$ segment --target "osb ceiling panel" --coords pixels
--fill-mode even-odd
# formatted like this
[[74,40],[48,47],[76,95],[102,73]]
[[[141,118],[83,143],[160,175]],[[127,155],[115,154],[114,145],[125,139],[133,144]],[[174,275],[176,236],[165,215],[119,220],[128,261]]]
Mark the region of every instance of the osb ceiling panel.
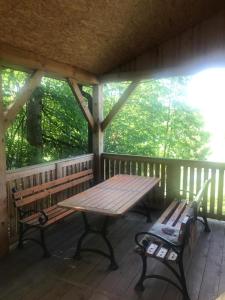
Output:
[[19,48],[31,51],[49,58],[76,66],[96,74],[101,74],[107,72],[124,63],[152,47],[170,38],[209,17],[225,7],[225,0],[190,0],[0,0],[0,41]]

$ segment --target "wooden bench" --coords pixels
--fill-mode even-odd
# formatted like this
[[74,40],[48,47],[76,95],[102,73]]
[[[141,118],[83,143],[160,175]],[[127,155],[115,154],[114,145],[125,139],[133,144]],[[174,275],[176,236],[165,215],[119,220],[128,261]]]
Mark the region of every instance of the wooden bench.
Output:
[[[24,241],[30,240],[40,245],[44,252],[44,257],[51,256],[46,246],[45,239],[45,230],[50,226],[60,221],[71,214],[75,213],[74,209],[70,209],[59,207],[51,197],[59,193],[75,187],[81,184],[88,183],[93,184],[93,169],[89,169],[54,180],[38,185],[19,191],[13,190],[14,202],[19,214],[19,242],[18,247],[22,249]],[[32,238],[27,235],[31,229],[38,229],[40,232],[40,239]]]
[[[142,272],[138,281],[135,287],[136,290],[142,291],[144,287],[143,283],[145,279],[154,278],[166,281],[176,287],[183,295],[185,299],[189,299],[183,265],[183,254],[185,246],[192,236],[196,220],[198,220],[203,223],[206,232],[211,232],[203,208],[202,213],[202,219],[199,219],[198,214],[203,201],[203,197],[211,180],[207,180],[192,202],[188,202],[187,200],[174,200],[150,229],[148,232],[141,232],[136,234],[135,238],[136,246],[135,251],[142,257]],[[154,258],[160,261],[174,274],[178,281],[176,282],[169,278],[158,274],[147,274],[147,260],[148,256]],[[178,270],[175,269],[175,265],[178,265]]]

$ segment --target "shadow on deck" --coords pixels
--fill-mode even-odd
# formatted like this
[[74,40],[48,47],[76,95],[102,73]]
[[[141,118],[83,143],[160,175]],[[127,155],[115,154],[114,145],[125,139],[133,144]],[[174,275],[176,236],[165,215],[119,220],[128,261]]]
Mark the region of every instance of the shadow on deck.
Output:
[[[175,300],[182,299],[181,295],[170,285],[153,279],[145,282],[146,290],[141,294],[137,294],[133,289],[139,275],[141,265],[139,256],[134,253],[134,234],[139,231],[144,230],[149,226],[142,217],[131,214],[123,218],[115,220],[110,227],[110,238],[114,247],[119,269],[111,272],[107,270],[108,261],[100,256],[84,253],[81,261],[75,261],[69,257],[73,255],[78,237],[82,230],[81,217],[77,214],[63,223],[49,230],[47,234],[47,241],[53,257],[43,260],[41,250],[38,246],[28,243],[23,250],[16,249],[5,259],[0,262],[0,300],[14,299],[19,300],[47,299],[112,300],[139,300],[152,299]],[[211,220],[210,225],[212,230],[210,234],[201,233],[194,249],[192,257],[186,264],[186,271],[188,275],[188,288],[192,300],[214,300],[225,291],[225,223]],[[163,265],[149,258],[149,268],[165,273]],[[87,242],[100,245],[100,241],[94,236]]]

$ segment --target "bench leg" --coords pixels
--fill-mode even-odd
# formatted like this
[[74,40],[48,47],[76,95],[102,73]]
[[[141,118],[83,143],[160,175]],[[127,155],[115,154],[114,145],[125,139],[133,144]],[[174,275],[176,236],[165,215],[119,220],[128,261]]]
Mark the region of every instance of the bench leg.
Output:
[[142,261],[142,272],[140,277],[135,287],[135,290],[138,291],[142,291],[144,290],[144,286],[143,283],[146,278],[147,264],[147,256],[144,254],[141,255]]
[[144,290],[144,286],[143,284],[144,280],[153,278],[161,280],[168,282],[174,286],[182,293],[183,297],[184,300],[190,300],[190,299],[187,288],[186,283],[185,275],[183,265],[183,251],[182,251],[178,260],[179,273],[165,261],[155,258],[159,261],[165,265],[175,276],[178,280],[179,284],[172,280],[168,277],[162,276],[162,275],[146,274],[147,270],[147,259],[148,257],[143,253],[141,254],[142,262],[142,272],[140,277],[135,287],[136,292],[137,291],[142,291]]
[[18,248],[21,249],[23,248],[23,240],[24,232],[24,228],[23,224],[20,223],[19,226],[19,239]]
[[21,249],[24,247],[24,242],[26,241],[30,241],[34,242],[42,247],[44,253],[43,256],[46,257],[50,257],[50,253],[47,248],[46,244],[45,239],[44,229],[40,229],[40,240],[35,238],[27,237],[25,237],[25,234],[33,228],[33,227],[26,226],[26,224],[20,223],[19,235],[19,239],[18,248]]
[[50,257],[51,256],[49,251],[48,250],[46,246],[45,238],[45,234],[43,229],[40,229],[40,234],[41,244],[44,254],[42,255],[46,258]]
[[205,232],[209,233],[210,232],[211,232],[208,222],[207,218],[204,214],[203,219],[205,228]]
[[208,223],[207,217],[204,215],[203,215],[201,220],[198,216],[197,221],[201,222],[204,226],[204,231],[208,233],[212,232],[211,231]]
[[180,273],[180,282],[182,286],[183,294],[183,296],[184,300],[190,300],[190,299],[187,288],[186,283],[185,272],[184,274],[183,260],[182,256],[181,256],[178,262],[179,269]]

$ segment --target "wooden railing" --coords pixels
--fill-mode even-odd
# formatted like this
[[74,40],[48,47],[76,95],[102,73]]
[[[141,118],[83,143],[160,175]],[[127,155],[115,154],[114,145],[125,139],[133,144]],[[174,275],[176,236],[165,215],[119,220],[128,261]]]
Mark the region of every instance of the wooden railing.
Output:
[[[43,183],[68,175],[81,171],[85,169],[93,168],[94,154],[88,154],[66,159],[52,162],[18,169],[14,170],[7,171],[6,177],[7,181],[7,195],[8,205],[9,225],[9,229],[10,243],[14,242],[17,238],[18,228],[18,219],[16,210],[14,206],[14,201],[12,197],[12,188],[19,190],[37,185]],[[86,184],[82,184],[72,190],[67,192],[67,196],[69,194],[80,192],[87,188]],[[62,199],[64,195],[60,194],[55,201]]]
[[[203,183],[205,179],[212,178],[208,191],[205,196],[207,215],[212,218],[225,220],[225,178],[224,174],[225,168],[225,164],[212,162],[153,158],[140,156],[122,155],[104,153],[101,158],[102,160],[102,175],[104,180],[116,174],[133,174],[145,176],[156,176],[161,178],[160,186],[151,201],[154,206],[162,208],[166,206],[176,197],[181,197],[191,199]],[[9,214],[9,229],[10,241],[13,242],[17,239],[18,225],[18,220],[12,197],[12,188],[14,187],[18,190],[33,186],[83,170],[86,168],[92,168],[94,164],[94,154],[88,154],[63,160],[23,168],[15,170],[7,171],[8,212]],[[68,192],[66,196],[79,192],[89,187],[85,185],[81,185],[75,189]],[[59,195],[56,201],[61,200],[64,195]]]
[[208,217],[225,220],[225,185],[224,178],[225,164],[213,162],[169,159],[153,158],[140,156],[122,155],[104,153],[102,156],[102,170],[103,178],[106,179],[116,174],[133,174],[147,176],[156,176],[161,178],[161,182],[157,194],[153,201],[153,204],[162,208],[168,205],[173,199],[182,197],[186,199],[192,199],[194,194],[198,191],[200,187],[206,179],[211,178],[211,183],[205,196],[206,210]]

